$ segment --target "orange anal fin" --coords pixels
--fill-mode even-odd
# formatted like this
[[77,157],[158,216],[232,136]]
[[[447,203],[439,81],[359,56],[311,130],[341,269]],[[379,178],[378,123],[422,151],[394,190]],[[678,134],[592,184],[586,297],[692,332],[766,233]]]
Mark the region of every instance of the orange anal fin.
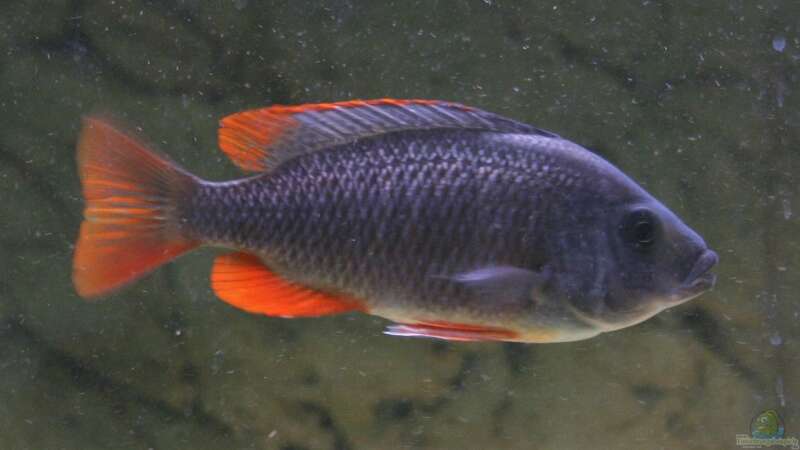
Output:
[[442,321],[429,321],[427,322],[419,322],[411,324],[399,324],[391,325],[383,332],[388,335],[408,337],[424,337],[442,339],[453,341],[508,341],[515,340],[518,336],[517,332],[504,328],[478,325],[453,323]]
[[312,317],[336,314],[352,311],[366,311],[363,302],[345,296],[314,290],[284,279],[267,268],[258,257],[247,253],[239,252],[218,256],[215,261],[211,274],[212,288],[217,296],[231,305],[249,312],[288,318],[295,317]]

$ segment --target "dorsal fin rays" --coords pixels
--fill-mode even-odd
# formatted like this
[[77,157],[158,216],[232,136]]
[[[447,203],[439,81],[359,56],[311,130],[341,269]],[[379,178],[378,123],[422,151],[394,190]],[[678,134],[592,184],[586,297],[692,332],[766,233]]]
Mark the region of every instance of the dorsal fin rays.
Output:
[[537,134],[552,137],[556,135],[516,121],[478,109],[454,103],[435,100],[412,100],[379,99],[290,106],[278,106],[246,111],[225,117],[220,123],[219,142],[220,148],[243,170],[256,172],[268,170],[292,158],[333,146],[380,134],[415,129],[473,129],[502,132]]

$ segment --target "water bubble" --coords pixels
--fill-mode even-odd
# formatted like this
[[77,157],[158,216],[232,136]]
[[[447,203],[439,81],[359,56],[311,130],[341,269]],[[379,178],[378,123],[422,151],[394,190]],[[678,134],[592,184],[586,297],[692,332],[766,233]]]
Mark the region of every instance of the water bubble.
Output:
[[784,98],[787,88],[783,81],[779,80],[776,84],[776,101],[778,108],[782,108],[784,104]]
[[211,361],[211,372],[215,375],[219,373],[224,363],[225,357],[225,353],[221,350],[217,350],[213,355]]
[[778,332],[776,331],[771,335],[769,340],[771,345],[776,347],[781,345],[783,341],[782,342],[782,338]]
[[783,216],[785,220],[787,220],[791,219],[793,212],[792,214],[791,204],[789,200],[790,199],[785,198],[783,200],[782,198]]
[[784,51],[786,44],[786,38],[782,36],[775,36],[772,41],[772,48],[776,51],[780,53]]

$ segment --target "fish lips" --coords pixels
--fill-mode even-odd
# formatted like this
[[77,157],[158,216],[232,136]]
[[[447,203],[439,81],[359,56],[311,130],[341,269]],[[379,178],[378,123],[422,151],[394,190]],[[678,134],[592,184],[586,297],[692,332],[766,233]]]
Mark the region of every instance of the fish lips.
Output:
[[673,301],[680,303],[690,300],[707,291],[713,288],[716,282],[716,275],[710,272],[713,267],[719,262],[719,258],[716,252],[706,249],[697,260],[689,273],[673,294]]

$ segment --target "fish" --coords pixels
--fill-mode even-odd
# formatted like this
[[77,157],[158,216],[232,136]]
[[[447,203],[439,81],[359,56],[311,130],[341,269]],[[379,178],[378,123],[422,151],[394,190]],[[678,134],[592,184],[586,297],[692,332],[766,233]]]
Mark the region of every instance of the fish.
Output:
[[217,145],[246,175],[239,179],[215,182],[200,179],[102,116],[85,116],[77,146],[77,162],[84,200],[84,216],[73,255],[73,281],[78,295],[88,300],[103,298],[195,248],[209,245],[226,250],[215,257],[210,277],[212,290],[219,299],[242,311],[276,317],[305,318],[359,311],[388,319],[387,335],[465,341],[502,341],[536,343],[576,341],[634,325],[714,288],[717,255],[696,232],[625,174],[598,155],[554,133],[474,107],[446,101],[385,98],[287,106],[275,105],[231,114],[220,121]]
[[776,410],[768,410],[763,412],[753,419],[751,423],[751,435],[753,438],[764,439],[778,439],[783,437],[785,432],[784,426],[781,419]]

